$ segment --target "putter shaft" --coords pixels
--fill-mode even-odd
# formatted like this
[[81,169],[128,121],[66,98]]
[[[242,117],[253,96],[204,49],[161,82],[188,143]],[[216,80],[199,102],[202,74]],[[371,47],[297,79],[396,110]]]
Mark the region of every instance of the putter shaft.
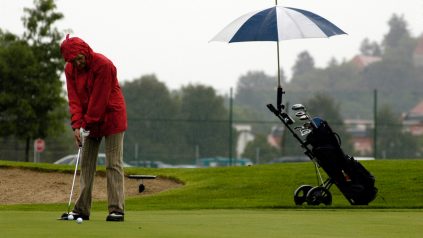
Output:
[[69,215],[70,211],[71,202],[73,194],[74,187],[77,171],[80,158],[82,149],[82,145],[80,145],[78,151],[77,159],[76,159],[74,175],[73,177],[71,190],[68,204],[68,208],[67,211]]

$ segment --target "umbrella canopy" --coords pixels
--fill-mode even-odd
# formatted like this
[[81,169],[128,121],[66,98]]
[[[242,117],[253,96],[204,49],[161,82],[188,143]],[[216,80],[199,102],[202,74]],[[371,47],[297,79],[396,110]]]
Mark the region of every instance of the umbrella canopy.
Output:
[[251,12],[242,16],[235,20],[227,26],[209,41],[221,41],[231,43],[235,42],[256,41],[277,41],[277,72],[278,74],[277,103],[278,110],[280,113],[283,107],[282,102],[282,94],[284,93],[280,83],[279,41],[285,40],[309,38],[327,38],[332,36],[346,34],[345,32],[324,18],[314,13],[304,10],[294,8],[278,6],[276,1],[276,6],[263,10]]
[[325,38],[346,33],[332,23],[320,16],[309,11],[293,8],[279,6],[275,6],[264,10],[256,11],[244,15],[235,20],[226,27],[214,37],[211,41],[221,41],[231,43],[235,42],[256,41],[277,41],[307,38]]

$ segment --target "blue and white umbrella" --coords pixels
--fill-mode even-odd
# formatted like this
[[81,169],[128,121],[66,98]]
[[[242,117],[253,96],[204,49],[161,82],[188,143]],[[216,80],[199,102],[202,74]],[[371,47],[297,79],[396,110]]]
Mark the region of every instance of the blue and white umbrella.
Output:
[[282,96],[283,92],[280,81],[279,41],[295,39],[314,38],[327,38],[332,36],[346,34],[345,32],[324,18],[314,13],[304,10],[294,8],[278,6],[276,1],[276,6],[263,10],[255,11],[244,15],[235,20],[227,26],[209,41],[221,41],[230,43],[252,41],[277,41],[277,47],[278,81],[277,102],[278,110],[281,111],[282,105]]
[[309,11],[293,8],[279,6],[275,6],[264,10],[256,11],[243,15],[231,23],[215,36],[211,41],[221,41],[231,43],[235,42],[256,41],[279,41],[295,39],[312,38],[325,38],[346,33],[332,23],[320,16]]

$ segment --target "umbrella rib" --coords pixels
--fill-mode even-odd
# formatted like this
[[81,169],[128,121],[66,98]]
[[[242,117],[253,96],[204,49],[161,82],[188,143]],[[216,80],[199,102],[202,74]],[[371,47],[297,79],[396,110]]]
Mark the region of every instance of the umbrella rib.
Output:
[[[267,15],[266,13],[265,20],[262,21],[259,28],[260,32],[262,28],[263,29],[266,27],[263,27],[267,21],[270,17],[268,13]],[[277,11],[275,11],[276,17],[276,22],[277,20]],[[277,34],[277,40],[279,40],[279,36]]]
[[300,33],[302,38],[305,38],[305,36],[302,31],[300,27],[290,14],[291,13],[285,12],[287,15],[296,26]]

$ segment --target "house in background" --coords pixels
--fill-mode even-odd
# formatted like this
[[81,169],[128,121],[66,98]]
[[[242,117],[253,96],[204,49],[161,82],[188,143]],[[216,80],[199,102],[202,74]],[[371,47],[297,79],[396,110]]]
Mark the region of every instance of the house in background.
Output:
[[423,67],[423,34],[418,40],[417,46],[416,47],[414,51],[413,57],[414,65],[417,67]]
[[[361,55],[357,55],[351,59],[351,62],[356,66],[358,70],[362,71],[364,69],[368,66],[376,62],[378,62],[382,60],[382,58],[381,57],[373,56]],[[418,39],[417,45],[413,53],[413,57],[414,65],[417,67],[423,67],[423,35],[421,35]]]
[[244,152],[249,142],[254,141],[255,136],[254,135],[252,132],[252,126],[248,124],[234,124],[233,126],[237,132],[238,134],[236,149],[236,155],[239,159]]
[[417,136],[423,135],[423,101],[419,103],[413,108],[408,112],[404,114],[402,118],[404,127],[406,131],[410,132],[412,135]]
[[372,56],[360,55],[356,55],[351,61],[357,68],[360,71],[364,70],[369,65],[382,60],[382,58],[380,57]]
[[356,152],[361,156],[371,155],[373,152],[373,139],[370,132],[374,129],[373,120],[353,119],[348,119],[344,121],[346,127],[347,132],[351,135],[351,138],[354,150]]
[[[409,111],[408,112],[403,114],[402,118],[404,127],[406,131],[410,132],[411,134],[415,136],[419,136],[423,135],[423,101],[421,101],[414,107]],[[419,39],[416,47],[414,51],[413,56],[414,65],[417,67],[423,67],[423,35],[421,35]]]
[[273,147],[277,149],[281,149],[282,140],[285,129],[285,127],[283,126],[273,126],[270,133],[267,137],[267,142]]

